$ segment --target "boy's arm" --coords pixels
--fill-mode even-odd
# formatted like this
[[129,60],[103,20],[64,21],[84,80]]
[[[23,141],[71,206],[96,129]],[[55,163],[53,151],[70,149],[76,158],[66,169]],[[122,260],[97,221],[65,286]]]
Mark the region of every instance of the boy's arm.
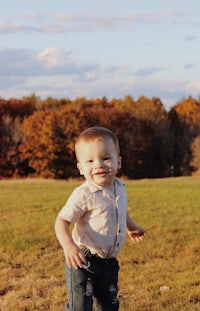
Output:
[[74,267],[75,269],[82,268],[82,264],[84,263],[86,264],[87,262],[85,256],[81,250],[74,242],[70,233],[70,223],[65,220],[59,216],[57,216],[55,224],[55,230],[57,238],[60,244],[63,249],[65,258],[68,266],[70,268]]
[[132,241],[134,241],[138,242],[142,241],[142,240],[146,234],[147,233],[146,230],[134,223],[134,222],[130,216],[130,215],[127,210],[126,218],[127,226],[127,231]]

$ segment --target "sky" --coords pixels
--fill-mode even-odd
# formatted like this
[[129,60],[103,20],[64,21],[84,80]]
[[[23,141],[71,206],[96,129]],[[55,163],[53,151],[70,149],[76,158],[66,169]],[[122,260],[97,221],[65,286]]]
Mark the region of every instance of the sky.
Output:
[[200,91],[200,0],[110,0],[106,1],[96,0],[39,0],[5,0],[0,0],[0,97],[6,99],[30,96],[34,93],[42,99],[49,97],[74,99],[79,97],[94,98],[123,98],[128,95],[132,96],[136,101],[140,96],[153,97],[159,97],[166,109],[173,106],[184,97],[190,96],[199,99]]

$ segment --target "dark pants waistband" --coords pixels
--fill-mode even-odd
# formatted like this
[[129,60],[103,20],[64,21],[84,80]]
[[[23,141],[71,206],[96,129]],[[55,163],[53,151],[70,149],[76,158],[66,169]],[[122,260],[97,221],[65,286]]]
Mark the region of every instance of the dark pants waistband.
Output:
[[97,254],[92,254],[90,250],[86,248],[83,248],[81,249],[87,258],[96,260],[103,263],[107,263],[113,261],[117,260],[116,259],[115,257],[109,258],[103,258],[101,257]]

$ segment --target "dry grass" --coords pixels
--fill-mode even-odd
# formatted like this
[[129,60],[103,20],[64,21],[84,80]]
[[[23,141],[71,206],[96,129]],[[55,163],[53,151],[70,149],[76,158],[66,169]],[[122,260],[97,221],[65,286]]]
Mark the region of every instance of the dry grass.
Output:
[[63,258],[60,249],[49,248],[37,250],[39,252],[23,251],[23,255],[16,251],[13,254],[1,253],[1,279],[0,290],[1,300],[0,311],[19,310],[62,310],[64,301],[66,298],[65,283],[62,274],[59,278],[59,271],[55,271],[60,269]]
[[[199,258],[200,252],[199,233],[200,199],[200,177],[195,177],[154,180],[127,181],[127,188],[130,212],[135,219],[148,230],[148,235],[142,244],[132,244],[128,238],[119,258],[121,268],[120,271],[119,292],[121,303],[120,311],[160,311],[164,310],[171,311],[191,311],[200,310],[200,277]],[[72,190],[79,182],[70,182],[37,180],[0,181],[0,213],[1,217],[0,230],[1,241],[0,254],[1,281],[0,286],[0,311],[18,310],[29,311],[50,310],[59,311],[64,309],[66,298],[63,255],[55,236],[53,228],[56,215]]]

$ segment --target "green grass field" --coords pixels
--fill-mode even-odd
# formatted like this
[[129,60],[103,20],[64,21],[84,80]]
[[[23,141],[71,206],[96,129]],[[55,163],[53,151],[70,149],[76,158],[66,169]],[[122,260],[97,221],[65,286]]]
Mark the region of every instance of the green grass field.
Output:
[[[160,311],[164,310],[171,311],[189,311],[200,310],[200,177],[186,177],[165,179],[130,181],[126,181],[130,213],[136,222],[148,230],[148,234],[143,242],[139,244],[131,242],[128,237],[125,245],[118,258],[121,266],[119,278],[119,293],[121,304],[120,311]],[[58,311],[63,310],[67,298],[66,293],[64,273],[64,260],[62,251],[57,242],[54,231],[54,222],[58,212],[71,192],[80,183],[73,181],[29,180],[19,180],[15,181],[0,181],[0,215],[1,219],[0,226],[0,265],[1,271],[0,294],[0,311],[30,311],[47,310]]]

